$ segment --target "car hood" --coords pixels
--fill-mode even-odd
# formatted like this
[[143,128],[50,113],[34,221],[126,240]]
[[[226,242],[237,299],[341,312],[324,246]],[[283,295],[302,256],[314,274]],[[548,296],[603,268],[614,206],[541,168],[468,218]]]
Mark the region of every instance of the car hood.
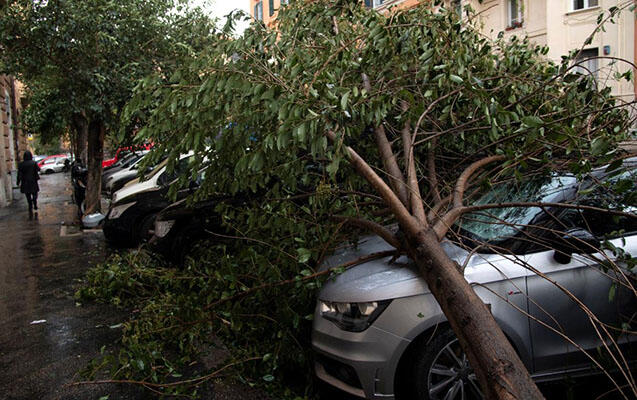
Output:
[[[364,302],[398,298],[430,293],[428,286],[420,276],[413,263],[407,256],[402,256],[394,260],[390,257],[375,259],[350,268],[340,274],[335,275],[326,282],[319,294],[318,299],[335,302]],[[321,269],[332,268],[371,254],[394,249],[378,236],[363,237],[356,247],[349,247],[338,250],[324,264]],[[464,266],[467,257],[472,257],[466,264],[466,279],[471,282],[481,279],[479,270],[471,267],[486,263],[498,255],[482,254],[472,255],[465,250],[446,240],[441,243],[446,253],[455,261]]]
[[141,182],[134,184],[130,186],[126,186],[115,193],[113,196],[112,202],[113,204],[121,202],[122,200],[139,193],[158,189],[157,180],[158,175],[155,175],[154,177],[146,181]]

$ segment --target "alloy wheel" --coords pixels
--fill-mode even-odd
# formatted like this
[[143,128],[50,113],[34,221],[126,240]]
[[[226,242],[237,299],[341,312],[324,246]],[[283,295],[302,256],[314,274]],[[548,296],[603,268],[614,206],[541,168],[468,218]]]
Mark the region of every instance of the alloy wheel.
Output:
[[480,400],[484,399],[476,376],[469,364],[466,354],[463,352],[457,339],[454,339],[441,349],[435,357],[427,375],[427,386],[430,399],[451,400],[455,399],[462,400]]

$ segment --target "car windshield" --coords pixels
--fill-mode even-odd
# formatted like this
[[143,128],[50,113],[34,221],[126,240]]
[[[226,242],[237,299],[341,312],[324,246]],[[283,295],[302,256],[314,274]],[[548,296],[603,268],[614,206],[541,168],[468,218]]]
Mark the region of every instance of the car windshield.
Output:
[[[483,242],[495,243],[503,241],[516,235],[543,210],[538,207],[501,207],[465,214],[456,224],[470,239]],[[562,193],[573,186],[576,182],[576,178],[572,176],[553,176],[528,180],[524,182],[512,182],[496,185],[476,201],[473,205],[481,205],[520,202],[551,202],[561,197]]]

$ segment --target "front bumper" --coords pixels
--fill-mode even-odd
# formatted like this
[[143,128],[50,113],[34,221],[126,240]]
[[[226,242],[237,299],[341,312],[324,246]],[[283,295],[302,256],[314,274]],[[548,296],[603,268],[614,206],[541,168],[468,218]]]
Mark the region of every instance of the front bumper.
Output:
[[339,389],[358,397],[372,399],[394,399],[394,379],[400,356],[411,341],[378,328],[373,325],[362,332],[349,332],[342,330],[331,322],[321,317],[317,307],[315,314],[312,338],[312,348],[318,354],[315,365],[315,372],[318,378]]

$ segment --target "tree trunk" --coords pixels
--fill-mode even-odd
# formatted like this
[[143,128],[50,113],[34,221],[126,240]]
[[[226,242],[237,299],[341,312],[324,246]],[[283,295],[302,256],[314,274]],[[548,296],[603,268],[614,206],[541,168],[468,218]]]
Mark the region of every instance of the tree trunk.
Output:
[[101,211],[101,181],[102,173],[103,147],[105,131],[105,126],[103,121],[99,119],[91,121],[88,127],[88,177],[85,202],[86,206],[85,214],[89,214]]
[[457,263],[450,259],[441,246],[435,232],[430,228],[414,234],[407,234],[407,250],[440,305],[469,360],[480,382],[486,399],[540,399],[544,398],[530,376],[526,368],[491,314],[488,308],[476,294],[463,276]]
[[75,114],[72,119],[73,127],[75,131],[76,135],[76,159],[80,159],[83,163],[87,163],[87,151],[88,129],[88,122],[85,116],[81,114]]

